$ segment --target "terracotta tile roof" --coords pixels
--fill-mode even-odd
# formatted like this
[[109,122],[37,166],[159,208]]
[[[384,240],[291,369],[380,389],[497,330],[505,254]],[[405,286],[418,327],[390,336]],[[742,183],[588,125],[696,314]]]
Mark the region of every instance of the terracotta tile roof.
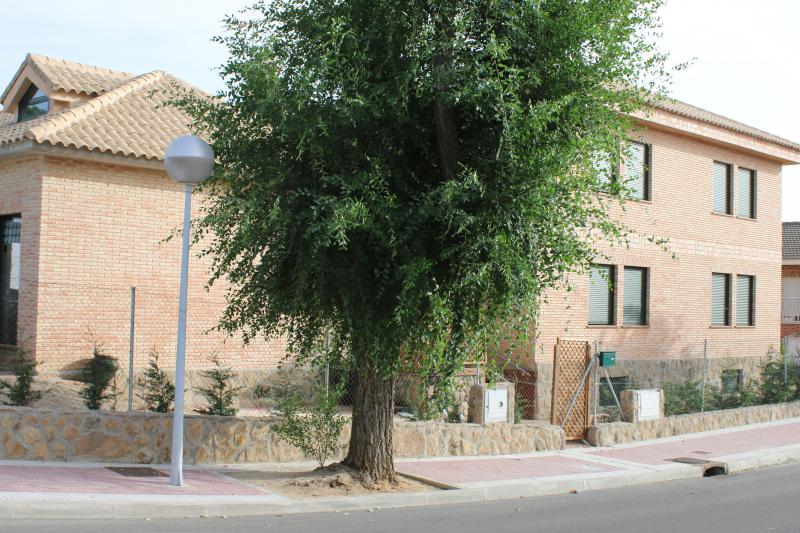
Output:
[[661,98],[652,100],[653,105],[658,108],[689,118],[727,129],[795,150],[800,150],[800,144],[747,125],[737,121],[692,105],[670,98]]
[[181,87],[192,90],[187,84],[162,71],[155,71],[125,81],[112,90],[67,109],[28,121],[0,127],[0,146],[28,139],[57,146],[71,147],[119,155],[161,160],[168,144],[176,137],[190,133],[188,116],[173,107],[162,105],[167,97],[164,93],[176,84]]
[[800,259],[800,222],[783,222],[783,259]]
[[12,123],[15,122],[16,118],[15,116],[9,113],[1,112],[0,113],[0,127],[2,127]]
[[28,54],[25,60],[7,88],[0,97],[2,101],[25,66],[30,66],[42,79],[45,83],[45,87],[39,87],[47,92],[60,91],[91,96],[101,95],[135,76],[131,73],[102,68],[36,54]]

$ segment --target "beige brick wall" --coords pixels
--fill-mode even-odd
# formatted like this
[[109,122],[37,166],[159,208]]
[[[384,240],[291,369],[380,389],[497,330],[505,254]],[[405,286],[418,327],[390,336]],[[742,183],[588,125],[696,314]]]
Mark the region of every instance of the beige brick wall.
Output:
[[[628,247],[604,248],[612,259],[606,263],[616,265],[616,326],[588,326],[588,276],[571,276],[573,291],[555,290],[548,293],[542,307],[535,355],[526,353],[525,362],[531,367],[534,361],[542,369],[539,396],[548,396],[550,373],[546,367],[552,364],[555,344],[558,337],[600,341],[601,349],[614,350],[622,361],[699,358],[703,356],[704,340],[708,338],[711,358],[764,357],[771,346],[777,348],[780,339],[781,257],[782,230],[780,214],[781,166],[774,160],[664,130],[637,131],[633,136],[652,145],[651,201],[627,202],[624,212],[615,208],[613,215],[637,232]],[[752,275],[756,278],[755,327],[711,327],[711,272]],[[714,160],[757,170],[757,220],[712,214],[712,166]],[[629,327],[621,326],[624,289],[621,270],[625,266],[649,267],[649,322],[647,326]],[[676,258],[646,240],[647,234],[669,239],[669,248]],[[542,398],[536,401],[540,411],[548,408],[549,400]],[[735,318],[735,288],[732,313]]]
[[0,163],[0,216],[20,214],[27,223],[22,223],[20,241],[29,245],[21,245],[21,273],[18,315],[18,340],[32,344],[36,329],[36,312],[38,279],[37,275],[39,231],[40,197],[41,180],[37,176],[41,175],[42,160],[37,157],[9,158]]
[[[27,164],[0,162],[0,180],[6,180],[16,192],[2,197],[16,199],[0,201],[0,213],[22,212],[22,232],[24,287],[20,298],[21,328],[33,337],[24,344],[35,353],[44,372],[62,372],[72,370],[76,361],[89,356],[94,341],[127,365],[129,336],[130,286],[136,286],[135,366],[145,366],[149,350],[154,347],[163,354],[165,367],[174,364],[180,254],[180,238],[164,241],[182,222],[183,191],[163,173],[147,169],[49,157]],[[210,291],[203,289],[209,275],[209,260],[197,259],[195,250],[190,265],[187,359],[187,370],[207,366],[210,355],[216,352],[222,361],[238,369],[273,368],[285,353],[282,341],[260,341],[243,349],[239,339],[208,331],[216,325],[224,304],[224,286],[217,286]],[[198,214],[202,198],[194,197],[193,212]],[[34,238],[40,227],[41,239]]]

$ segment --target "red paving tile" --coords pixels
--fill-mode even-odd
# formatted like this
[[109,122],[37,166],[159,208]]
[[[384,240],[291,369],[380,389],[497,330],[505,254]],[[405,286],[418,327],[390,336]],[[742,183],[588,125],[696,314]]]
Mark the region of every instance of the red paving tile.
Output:
[[174,487],[169,484],[169,477],[126,477],[105,468],[97,467],[61,467],[22,465],[0,465],[0,492],[27,492],[131,495],[189,495],[210,496],[233,495],[265,495],[263,491],[209,471],[184,471],[184,487]]
[[550,456],[527,458],[509,458],[443,461],[404,462],[397,465],[397,469],[401,472],[420,476],[446,483],[465,483],[506,480],[616,471],[621,469],[613,466],[590,462],[574,458],[554,455]]
[[760,428],[744,430],[710,436],[693,438],[689,434],[685,440],[661,443],[645,444],[637,446],[592,452],[587,452],[592,455],[647,464],[663,464],[674,458],[683,457],[712,458],[749,452],[767,448],[786,446],[800,443],[800,423],[791,423]]

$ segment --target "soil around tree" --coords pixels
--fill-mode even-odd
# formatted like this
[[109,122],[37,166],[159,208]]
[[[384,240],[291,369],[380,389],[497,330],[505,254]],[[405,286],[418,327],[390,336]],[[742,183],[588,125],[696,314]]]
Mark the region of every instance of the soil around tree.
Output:
[[357,472],[339,463],[311,470],[297,465],[271,465],[269,470],[231,468],[225,469],[222,473],[232,478],[284,496],[296,498],[319,497],[354,496],[393,492],[416,492],[440,490],[436,487],[398,474],[396,482],[376,482],[370,487],[366,486]]

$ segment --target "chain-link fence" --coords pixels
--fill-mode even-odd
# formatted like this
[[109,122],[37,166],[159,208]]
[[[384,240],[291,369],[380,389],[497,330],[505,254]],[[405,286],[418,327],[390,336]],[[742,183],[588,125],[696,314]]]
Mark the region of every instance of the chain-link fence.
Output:
[[664,393],[664,415],[668,416],[783,402],[800,399],[800,353],[789,353],[783,347],[779,350],[771,350],[763,357],[747,357],[668,359],[617,358],[612,367],[597,367],[590,385],[593,390],[590,407],[593,419],[598,423],[619,421],[623,418],[619,404],[623,391],[631,389],[661,389]]

